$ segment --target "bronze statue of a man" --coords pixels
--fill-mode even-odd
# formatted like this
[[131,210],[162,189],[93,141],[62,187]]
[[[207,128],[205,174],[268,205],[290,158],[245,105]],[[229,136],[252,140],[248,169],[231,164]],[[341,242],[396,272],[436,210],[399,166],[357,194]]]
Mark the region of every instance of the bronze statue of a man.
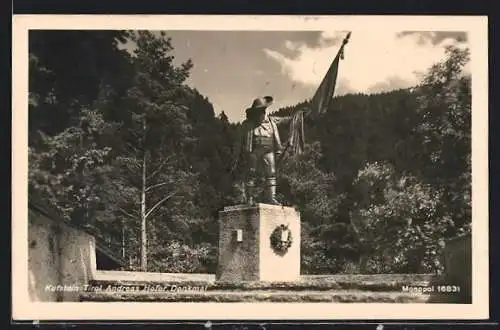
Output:
[[246,119],[242,124],[242,132],[241,151],[247,160],[247,169],[245,186],[246,200],[248,204],[254,204],[255,192],[254,187],[257,174],[264,174],[266,183],[266,198],[265,202],[272,204],[279,204],[276,198],[276,156],[280,155],[282,147],[276,122],[267,115],[266,110],[273,102],[273,98],[269,96],[255,99],[250,107],[246,111]]

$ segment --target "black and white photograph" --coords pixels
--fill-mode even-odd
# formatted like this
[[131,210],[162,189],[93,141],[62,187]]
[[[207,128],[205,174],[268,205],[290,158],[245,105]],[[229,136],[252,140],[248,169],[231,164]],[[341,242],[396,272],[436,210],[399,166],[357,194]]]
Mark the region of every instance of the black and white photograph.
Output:
[[[360,17],[238,17],[168,16],[128,18],[112,17],[41,17],[14,17],[13,50],[21,52],[13,58],[13,244],[14,312],[43,319],[39,306],[47,306],[45,317],[69,319],[69,306],[83,318],[174,318],[222,316],[306,318],[310,314],[327,318],[413,317],[422,318],[487,316],[488,307],[487,50],[486,20],[479,17]],[[195,310],[184,303],[200,303]]]

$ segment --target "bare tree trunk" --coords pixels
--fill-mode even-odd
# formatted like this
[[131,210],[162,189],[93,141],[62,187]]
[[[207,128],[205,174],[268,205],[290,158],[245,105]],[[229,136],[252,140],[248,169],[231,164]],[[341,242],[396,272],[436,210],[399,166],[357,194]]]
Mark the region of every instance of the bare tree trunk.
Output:
[[141,219],[141,270],[145,272],[147,269],[147,238],[146,215],[146,191],[145,193],[146,185],[146,156],[145,152],[143,157],[142,172],[141,195],[141,209],[140,213]]
[[361,274],[365,274],[367,270],[367,266],[368,258],[366,255],[363,254],[359,256],[359,261],[358,266],[360,275]]
[[[141,270],[145,272],[147,271],[147,234],[146,217],[147,219],[146,210],[146,179],[147,181],[146,172],[146,151],[143,149],[142,169],[141,188],[141,209],[140,213],[141,221]],[[146,135],[146,120],[143,118],[144,140]],[[143,144],[143,148],[145,148],[145,144]]]
[[126,253],[125,246],[125,226],[123,222],[122,223],[122,245],[121,243],[122,251],[122,259],[125,260]]

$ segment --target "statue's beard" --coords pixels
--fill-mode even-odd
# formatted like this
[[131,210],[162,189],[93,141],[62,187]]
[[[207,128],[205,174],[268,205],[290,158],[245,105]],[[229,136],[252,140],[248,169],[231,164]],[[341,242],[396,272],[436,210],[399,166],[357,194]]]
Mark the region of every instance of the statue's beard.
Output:
[[257,126],[261,125],[264,121],[265,118],[261,117],[260,117],[256,119],[256,124]]
[[265,112],[266,114],[265,110],[260,111],[256,117],[256,124],[260,125],[263,121],[264,123],[265,117]]
[[252,122],[255,127],[257,127],[265,120],[266,116],[266,111],[265,109],[257,112],[247,112],[247,119],[251,122]]

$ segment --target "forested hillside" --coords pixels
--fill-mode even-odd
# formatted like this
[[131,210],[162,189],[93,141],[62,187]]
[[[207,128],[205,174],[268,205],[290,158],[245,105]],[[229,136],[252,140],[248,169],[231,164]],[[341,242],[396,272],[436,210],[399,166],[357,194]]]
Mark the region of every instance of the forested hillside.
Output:
[[[59,210],[66,220],[87,227],[129,261],[133,269],[170,272],[216,272],[217,213],[223,206],[237,202],[238,191],[235,187],[242,174],[240,168],[234,169],[234,142],[238,135],[239,125],[230,123],[224,113],[216,114],[209,100],[185,83],[193,64],[189,61],[179,66],[173,64],[171,43],[166,34],[156,35],[150,32],[102,31],[30,31],[29,138],[29,193]],[[468,51],[450,48],[446,59],[431,68],[417,88],[374,95],[349,95],[337,97],[325,115],[306,121],[307,148],[305,153],[295,158],[285,157],[279,168],[279,190],[281,201],[300,208],[303,224],[302,273],[372,272],[431,272],[439,270],[440,239],[470,231],[471,213],[470,197],[471,181],[470,143],[471,103],[470,77],[461,73],[469,58]],[[126,38],[135,40],[137,48],[132,55],[117,46]],[[275,115],[288,115],[305,103],[279,110]],[[283,139],[287,129],[282,127]]]

